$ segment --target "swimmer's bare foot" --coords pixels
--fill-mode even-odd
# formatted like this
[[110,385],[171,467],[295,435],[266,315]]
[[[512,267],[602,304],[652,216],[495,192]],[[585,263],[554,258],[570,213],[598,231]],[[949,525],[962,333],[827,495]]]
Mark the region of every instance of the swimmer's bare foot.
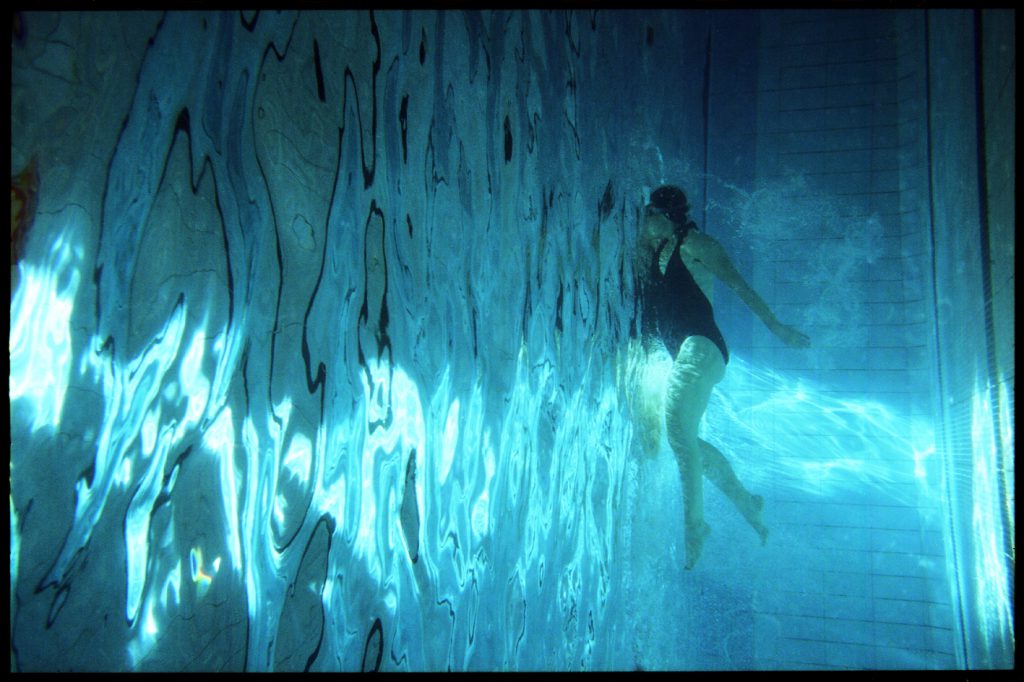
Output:
[[686,546],[686,562],[684,566],[686,570],[691,570],[699,560],[704,542],[712,530],[709,525],[702,520],[696,532],[687,529],[685,542]]
[[754,512],[748,520],[750,524],[758,534],[760,538],[762,547],[766,544],[769,531],[764,525],[761,520],[761,513],[764,507],[764,500],[762,496],[756,495],[751,495],[751,501]]

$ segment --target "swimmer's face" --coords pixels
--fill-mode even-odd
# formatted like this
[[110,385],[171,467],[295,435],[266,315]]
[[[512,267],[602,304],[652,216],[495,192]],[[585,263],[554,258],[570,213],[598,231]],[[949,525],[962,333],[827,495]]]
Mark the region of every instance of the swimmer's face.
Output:
[[641,235],[646,239],[653,241],[661,241],[669,239],[674,235],[674,223],[661,211],[650,204],[645,207],[645,217]]

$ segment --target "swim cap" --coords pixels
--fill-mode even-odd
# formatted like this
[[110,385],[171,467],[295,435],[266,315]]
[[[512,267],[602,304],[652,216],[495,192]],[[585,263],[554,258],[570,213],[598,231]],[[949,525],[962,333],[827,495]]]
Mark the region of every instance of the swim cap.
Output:
[[661,211],[674,223],[679,227],[685,227],[688,221],[687,215],[689,208],[686,196],[681,189],[675,186],[666,185],[658,188],[651,194],[650,204]]

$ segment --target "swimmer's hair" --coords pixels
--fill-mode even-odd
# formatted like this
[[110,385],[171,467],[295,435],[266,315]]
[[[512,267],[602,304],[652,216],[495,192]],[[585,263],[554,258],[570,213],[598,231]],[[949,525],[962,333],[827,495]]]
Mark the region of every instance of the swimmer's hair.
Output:
[[658,188],[652,192],[650,201],[651,205],[665,214],[675,225],[675,230],[680,236],[684,236],[690,229],[696,229],[696,225],[688,218],[689,205],[685,194],[678,186],[665,185]]

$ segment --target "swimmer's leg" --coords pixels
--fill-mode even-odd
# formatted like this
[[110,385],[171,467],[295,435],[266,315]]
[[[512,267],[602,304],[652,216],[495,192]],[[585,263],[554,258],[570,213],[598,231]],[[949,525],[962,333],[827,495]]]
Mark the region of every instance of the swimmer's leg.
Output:
[[[707,405],[713,385],[722,377],[714,363],[714,357],[709,358],[709,350],[701,342],[712,343],[701,337],[690,337],[683,344],[672,368],[667,387],[665,401],[666,430],[669,442],[676,456],[683,486],[686,557],[685,568],[692,569],[699,559],[704,542],[711,528],[704,520],[703,487],[703,453],[697,437],[699,424]],[[722,363],[720,354],[712,345],[711,349],[717,356],[718,365]]]
[[732,502],[759,536],[763,545],[767,542],[768,528],[763,524],[761,515],[764,505],[763,497],[752,494],[744,488],[727,459],[717,448],[703,440],[699,440],[699,444],[702,454],[704,473]]
[[684,565],[687,570],[693,569],[700,557],[704,542],[712,530],[704,520],[703,487],[702,465],[699,446],[688,447],[675,444],[673,446],[682,479],[684,499],[685,547],[686,560]]

